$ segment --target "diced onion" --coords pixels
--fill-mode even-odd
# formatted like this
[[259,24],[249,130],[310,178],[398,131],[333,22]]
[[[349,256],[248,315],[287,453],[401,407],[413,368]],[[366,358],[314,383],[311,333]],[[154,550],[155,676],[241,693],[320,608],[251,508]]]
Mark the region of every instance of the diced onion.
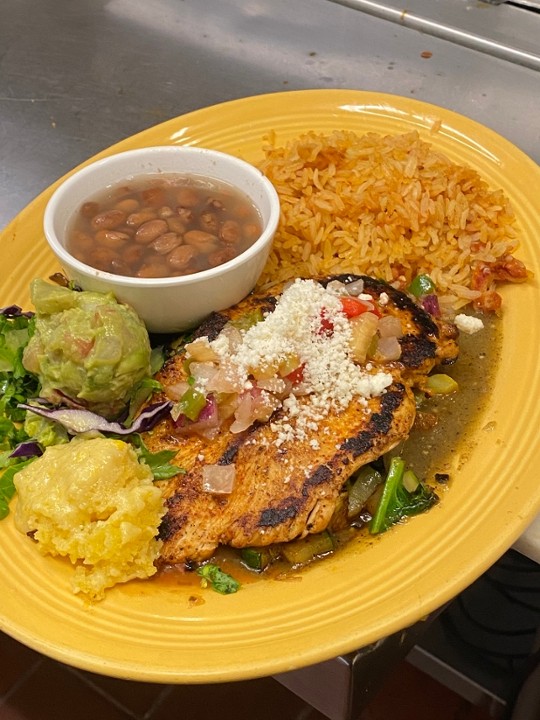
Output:
[[234,464],[228,465],[205,465],[202,470],[203,486],[203,491],[209,493],[219,495],[227,495],[231,493],[234,486],[236,471]]
[[350,319],[352,333],[351,342],[351,353],[354,361],[360,363],[364,363],[366,359],[368,350],[372,340],[377,330],[379,320],[377,316],[369,311]]
[[277,397],[266,391],[261,390],[259,387],[255,387],[248,391],[243,393],[239,403],[234,413],[234,419],[230,427],[230,432],[234,433],[238,433],[243,431],[250,427],[255,421],[265,422],[280,405],[280,401]]
[[185,349],[186,351],[186,356],[194,360],[202,362],[213,361],[218,361],[219,357],[211,346],[207,337],[201,337],[186,345]]
[[352,296],[357,296],[363,293],[364,289],[364,279],[359,279],[346,285],[346,289],[348,294]]
[[328,291],[333,292],[338,295],[344,295],[348,293],[348,287],[342,282],[337,280],[333,280],[328,283],[326,287]]
[[198,384],[202,384],[205,385],[218,371],[217,365],[211,362],[192,362],[189,366],[190,375],[194,377]]
[[253,412],[253,396],[249,393],[244,393],[234,414],[234,420],[230,427],[230,432],[237,433],[244,431],[252,424],[254,419]]
[[377,347],[378,353],[382,356],[385,361],[398,360],[401,355],[401,347],[397,338],[395,337],[380,337]]
[[220,338],[226,338],[228,342],[228,351],[230,354],[234,353],[243,342],[242,334],[238,328],[231,324],[227,324],[220,332]]
[[244,388],[244,381],[238,371],[226,365],[222,364],[217,372],[209,380],[206,386],[206,390],[221,393],[230,393],[241,392]]
[[401,337],[403,334],[400,319],[395,316],[390,315],[383,317],[379,320],[378,329],[381,338],[388,337]]
[[273,377],[272,378],[264,379],[257,380],[257,386],[261,389],[277,394],[282,394],[287,390],[288,386],[287,382],[283,378]]
[[166,386],[165,390],[168,398],[174,401],[179,401],[180,399],[189,388],[189,384],[185,381],[180,382],[176,383]]

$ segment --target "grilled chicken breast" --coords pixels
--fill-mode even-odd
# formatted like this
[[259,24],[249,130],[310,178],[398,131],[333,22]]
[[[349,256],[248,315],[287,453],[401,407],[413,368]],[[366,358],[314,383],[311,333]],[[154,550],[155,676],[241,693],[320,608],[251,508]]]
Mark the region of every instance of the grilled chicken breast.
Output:
[[[173,449],[176,453],[175,463],[186,471],[162,483],[167,509],[159,532],[163,543],[161,558],[165,564],[209,559],[219,544],[237,547],[258,546],[285,542],[324,530],[332,518],[340,492],[348,477],[363,465],[379,457],[407,438],[415,418],[414,387],[419,387],[435,365],[454,361],[458,355],[456,326],[439,322],[416,305],[408,296],[377,280],[363,276],[364,294],[371,296],[379,314],[398,316],[402,326],[401,355],[398,361],[382,363],[370,362],[365,369],[367,375],[387,374],[388,380],[385,389],[368,397],[355,397],[343,408],[330,407],[295,437],[282,431],[291,421],[284,407],[278,408],[267,422],[256,422],[241,432],[230,432],[230,421],[224,423],[213,439],[180,433],[172,419],[165,419],[144,438],[150,450]],[[265,316],[274,312],[284,287],[276,286],[265,293],[253,294],[231,309],[212,315],[198,328],[193,337],[204,337],[213,342],[228,322],[260,309]],[[229,494],[214,494],[204,490],[204,467],[234,465],[236,479]],[[181,351],[166,363],[158,378],[166,390],[186,380],[185,355]],[[347,283],[359,280],[359,276],[341,275],[316,281],[325,287],[332,280]],[[301,395],[295,399],[297,415],[310,401],[310,397]]]

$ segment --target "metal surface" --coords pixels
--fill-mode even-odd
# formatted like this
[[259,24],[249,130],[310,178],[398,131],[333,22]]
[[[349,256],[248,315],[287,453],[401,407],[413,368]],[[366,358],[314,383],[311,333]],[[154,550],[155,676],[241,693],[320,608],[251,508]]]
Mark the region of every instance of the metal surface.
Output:
[[508,3],[517,6],[522,7],[526,9],[531,9],[537,12],[540,12],[540,0],[515,0],[514,2]]
[[[410,96],[461,112],[498,132],[540,162],[540,125],[539,58],[540,16],[509,3],[498,5],[457,0],[409,0],[406,13],[397,3],[325,0],[59,0],[2,0],[0,31],[0,228],[6,224],[48,185],[89,156],[138,131],[194,109],[249,95],[307,88],[355,88]],[[328,712],[328,695],[338,698],[333,711],[335,720],[351,716],[350,688],[359,681],[360,660],[340,657],[324,667],[282,678],[285,684]],[[2,296],[8,297],[10,289],[2,287]]]
[[[3,0],[0,36],[0,227],[22,209],[35,195],[68,170],[96,152],[137,131],[196,108],[259,93],[316,87],[347,87],[410,95],[463,113],[495,129],[535,158],[540,159],[539,126],[532,119],[540,117],[539,76],[535,71],[324,0],[150,0]],[[487,7],[484,13],[486,28],[496,18],[497,7]],[[433,0],[425,0],[425,8],[431,7]]]
[[356,719],[379,689],[381,681],[396,664],[405,658],[442,610],[440,609],[420,623],[361,649],[355,653],[299,670],[274,676],[280,682],[305,700],[331,720]]
[[540,716],[540,628],[536,635],[534,648],[536,664],[531,667],[530,671],[525,678],[515,700],[512,713],[508,720],[537,720]]
[[432,0],[429,4],[424,0],[386,0],[382,3],[371,0],[331,0],[337,3],[414,29],[474,50],[535,69],[540,71],[540,49],[538,41],[539,19],[531,18],[529,13],[514,4],[496,3],[497,7],[490,7],[489,3],[473,2],[466,0]]
[[511,549],[485,573],[461,593],[430,626],[407,658],[410,663],[438,680],[470,702],[484,707],[492,717],[504,720],[531,719],[537,720],[540,716],[540,688],[537,683],[540,678],[540,565]]
[[478,683],[421,646],[417,644],[407,656],[407,661],[416,668],[435,679],[472,704],[484,708],[492,718],[501,718],[505,708],[505,704],[502,699]]
[[537,12],[540,12],[540,0],[484,0],[485,2],[493,4],[500,4],[507,3],[507,4],[526,9],[531,9]]

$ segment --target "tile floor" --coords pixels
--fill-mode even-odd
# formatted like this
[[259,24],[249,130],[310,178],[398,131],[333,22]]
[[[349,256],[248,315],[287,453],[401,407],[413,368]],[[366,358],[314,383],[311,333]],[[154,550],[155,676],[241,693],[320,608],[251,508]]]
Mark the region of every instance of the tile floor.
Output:
[[[229,684],[198,686],[166,686],[125,681],[96,675],[73,669],[36,653],[0,632],[0,720],[212,720],[217,717],[222,720],[326,720],[323,716],[271,678]],[[489,716],[482,710],[471,705],[404,661],[396,668],[358,720],[489,720]]]

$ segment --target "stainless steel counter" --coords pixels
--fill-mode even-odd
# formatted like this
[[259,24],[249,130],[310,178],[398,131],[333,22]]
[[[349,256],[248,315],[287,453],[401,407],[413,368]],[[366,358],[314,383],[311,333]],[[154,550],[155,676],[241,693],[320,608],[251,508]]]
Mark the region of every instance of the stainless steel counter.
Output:
[[[324,0],[56,0],[3,0],[0,36],[0,228],[55,179],[92,154],[129,135],[189,110],[244,96],[291,89],[340,87],[370,89],[415,97],[468,115],[502,134],[539,161],[540,107],[539,74],[534,70],[376,16]],[[455,25],[463,25],[468,14],[481,15],[484,36],[500,39],[501,29],[508,25],[514,34],[524,32],[528,51],[540,16],[512,6],[445,0],[446,14],[454,7]],[[415,16],[433,18],[433,0],[415,0]],[[397,3],[370,3],[392,7]]]
[[[525,0],[521,0],[517,3],[507,3],[502,0],[488,0],[488,2],[471,2],[467,0],[432,0],[428,3],[424,0],[409,0],[405,6],[400,0],[332,0],[338,3],[416,30],[486,54],[538,70],[540,69],[540,51],[537,22],[531,21],[530,12],[524,12]],[[486,11],[489,7],[488,3],[499,4],[497,12],[486,16]],[[537,0],[526,0],[528,9]]]
[[[245,96],[306,88],[356,88],[410,96],[461,112],[499,132],[536,160],[540,161],[540,77],[537,63],[540,14],[532,7],[461,0],[411,0],[406,9],[397,2],[306,0],[38,0],[2,0],[0,30],[0,227],[4,226],[31,200],[57,178],[93,154],[134,133],[194,109]],[[534,553],[540,540],[537,530],[532,540],[522,543],[523,552]],[[340,659],[336,667],[351,667],[346,659]],[[298,689],[298,677],[288,680]]]

